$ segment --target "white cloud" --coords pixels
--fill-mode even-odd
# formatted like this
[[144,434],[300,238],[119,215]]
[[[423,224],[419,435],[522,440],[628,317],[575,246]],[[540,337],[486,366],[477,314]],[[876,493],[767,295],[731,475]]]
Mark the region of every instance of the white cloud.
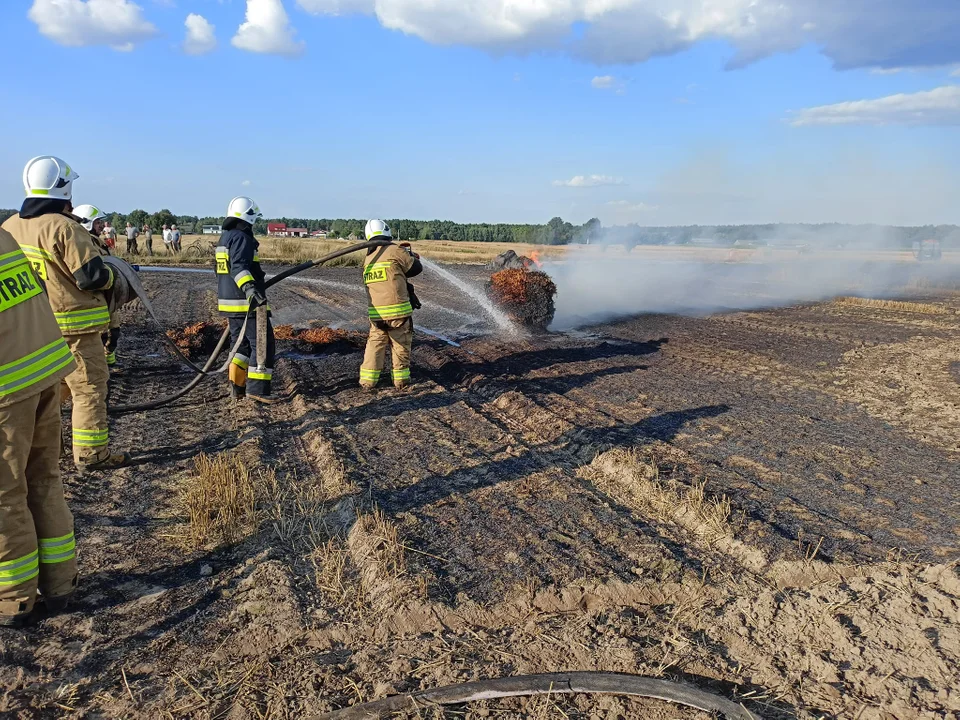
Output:
[[231,42],[234,47],[251,52],[292,56],[300,55],[304,49],[304,43],[294,39],[296,31],[291,25],[281,0],[247,0],[245,23],[241,24]]
[[777,52],[790,51],[804,45],[815,45],[840,68],[873,67],[943,66],[960,62],[960,14],[955,0],[747,0],[473,0],[466,2],[431,0],[298,0],[300,6],[313,13],[340,14],[355,12],[376,15],[381,24],[441,45],[464,44],[499,50],[510,49],[521,51],[544,49],[565,52],[591,61],[611,64],[641,62],[653,56],[677,53],[701,41],[724,40],[736,49],[730,67],[740,67]]
[[615,77],[608,75],[606,76],[595,76],[591,82],[592,87],[596,89],[613,89],[615,82]]
[[877,99],[846,102],[809,108],[799,111],[791,121],[793,126],[827,125],[960,125],[960,86],[944,86],[932,90],[908,94],[897,94]]
[[623,179],[604,175],[591,175],[587,176],[579,175],[567,180],[555,180],[552,184],[559,187],[583,188],[588,187],[610,186],[626,184]]
[[951,72],[951,76],[954,77],[960,77],[960,68],[956,68]]
[[129,0],[35,0],[28,12],[28,18],[37,25],[40,33],[61,45],[76,47],[105,45],[121,51],[131,51],[135,44],[156,34],[157,28],[144,18],[142,8]]
[[249,187],[251,185],[251,181],[249,180],[246,180],[242,181],[241,185],[245,187]]
[[185,53],[192,55],[199,55],[211,52],[217,47],[217,41],[215,35],[215,27],[201,15],[190,13],[185,20],[186,36],[183,47]]

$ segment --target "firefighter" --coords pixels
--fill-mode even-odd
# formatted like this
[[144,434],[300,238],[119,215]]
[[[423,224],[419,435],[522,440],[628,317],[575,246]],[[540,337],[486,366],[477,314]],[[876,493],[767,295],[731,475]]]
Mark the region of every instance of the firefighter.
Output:
[[216,271],[218,278],[218,309],[228,320],[231,337],[231,347],[239,346],[230,364],[229,383],[232,398],[239,400],[247,395],[255,400],[268,402],[270,398],[275,349],[274,332],[268,316],[266,362],[263,366],[257,365],[257,316],[255,308],[267,305],[265,290],[265,275],[259,263],[258,242],[254,236],[254,223],[263,216],[256,204],[250,197],[239,196],[230,201],[223,225],[223,232],[216,250]]
[[13,237],[0,227],[0,349],[0,625],[18,627],[29,621],[39,589],[51,614],[65,609],[74,595],[77,577],[73,519],[65,501],[59,467],[60,441],[60,407],[58,387],[62,379],[77,368],[69,347],[62,337],[39,278]]
[[[407,243],[402,246],[389,242],[385,245],[368,249],[364,267],[363,277],[368,297],[370,330],[360,374],[360,386],[371,392],[375,389],[383,369],[387,347],[392,345],[392,377],[395,388],[404,389],[410,384],[410,359],[413,336],[413,318],[414,302],[418,308],[420,303],[412,298],[412,288],[406,279],[422,273],[422,265],[418,255],[412,252]],[[366,239],[370,241],[380,238],[388,241],[392,240],[391,230],[381,219],[368,220],[365,230]]]
[[[93,205],[81,205],[74,209],[73,214],[80,218],[83,226],[89,233],[104,255],[113,255],[101,237],[105,222],[105,214]],[[120,308],[114,307],[110,301],[113,298],[108,298],[108,308],[110,312],[110,325],[109,330],[101,334],[101,340],[103,344],[105,356],[108,367],[114,368],[118,362],[116,352],[121,333],[118,312]]]
[[58,325],[76,361],[76,368],[64,381],[73,398],[72,429],[74,463],[80,472],[117,468],[130,462],[129,454],[110,452],[107,412],[107,386],[109,375],[100,334],[109,330],[110,316],[104,293],[113,286],[114,272],[103,262],[101,252],[72,210],[72,185],[78,175],[61,159],[51,156],[40,156],[28,162],[22,175],[27,197],[18,213],[8,219],[3,226],[16,240],[45,285],[49,301]]

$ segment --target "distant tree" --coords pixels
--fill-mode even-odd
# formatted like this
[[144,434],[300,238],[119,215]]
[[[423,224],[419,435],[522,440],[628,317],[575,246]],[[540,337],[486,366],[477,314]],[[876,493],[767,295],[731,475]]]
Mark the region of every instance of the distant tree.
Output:
[[0,209],[0,225],[4,222],[10,217],[15,214],[17,214],[18,210],[12,209]]
[[137,228],[142,228],[147,222],[149,218],[149,215],[145,210],[137,209],[130,212],[127,217],[127,220]]
[[175,224],[177,219],[168,209],[163,209],[150,216],[149,225],[155,230],[160,230],[164,224],[169,225]]

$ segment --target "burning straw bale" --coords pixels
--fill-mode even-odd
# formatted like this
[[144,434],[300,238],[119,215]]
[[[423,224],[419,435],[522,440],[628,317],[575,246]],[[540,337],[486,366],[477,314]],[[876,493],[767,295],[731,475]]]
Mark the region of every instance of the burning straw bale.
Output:
[[529,272],[521,269],[506,269],[493,274],[486,287],[488,297],[515,321],[525,326],[544,329],[552,322],[555,312],[555,304],[554,300],[557,290],[556,286],[550,276],[540,271]]
[[192,359],[207,357],[213,352],[225,328],[225,324],[212,322],[200,322],[186,327],[182,330],[168,330],[167,335],[186,355]]

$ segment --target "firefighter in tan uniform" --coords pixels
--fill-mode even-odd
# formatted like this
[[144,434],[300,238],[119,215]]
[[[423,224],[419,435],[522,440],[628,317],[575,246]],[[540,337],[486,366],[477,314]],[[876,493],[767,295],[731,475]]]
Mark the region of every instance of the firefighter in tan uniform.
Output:
[[64,380],[73,398],[72,431],[74,463],[81,472],[119,467],[130,462],[127,453],[110,453],[107,411],[107,384],[109,375],[100,334],[109,329],[110,315],[103,292],[111,288],[114,281],[113,271],[103,262],[101,253],[89,234],[72,214],[72,183],[79,176],[62,160],[48,155],[32,159],[24,169],[23,180],[27,196],[19,213],[9,218],[3,226],[16,240],[43,282],[57,323],[76,361],[77,368]]
[[[104,256],[113,255],[109,248],[101,237],[105,223],[106,215],[97,207],[88,204],[75,207],[72,213],[79,218],[83,226],[90,234],[92,238]],[[103,344],[107,365],[112,369],[117,363],[117,348],[121,333],[119,318],[119,308],[114,305],[112,297],[108,297],[108,308],[110,312],[110,326],[108,331],[101,333],[101,340]]]
[[0,228],[0,352],[0,626],[21,626],[30,619],[39,588],[51,613],[65,609],[74,593],[77,577],[73,519],[64,498],[59,469],[60,440],[60,407],[58,387],[61,379],[76,368],[71,352],[60,332],[40,282],[13,236]]
[[[371,325],[360,375],[360,384],[364,389],[373,390],[379,381],[383,368],[388,345],[392,347],[392,376],[395,388],[404,389],[410,384],[410,359],[413,336],[413,310],[420,305],[412,295],[407,279],[422,273],[422,265],[418,256],[408,249],[390,242],[382,246],[369,249],[364,266],[364,281],[368,297],[368,312]],[[388,241],[393,237],[389,228],[382,220],[373,219],[366,224],[365,234],[368,241],[380,238]]]

